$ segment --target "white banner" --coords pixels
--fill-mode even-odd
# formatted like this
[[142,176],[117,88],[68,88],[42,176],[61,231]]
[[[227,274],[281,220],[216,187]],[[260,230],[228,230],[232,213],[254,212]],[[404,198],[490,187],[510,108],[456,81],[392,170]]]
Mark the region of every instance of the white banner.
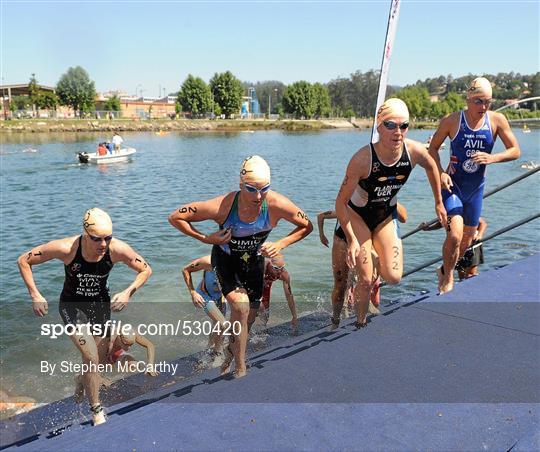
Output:
[[376,128],[376,117],[378,109],[385,99],[388,77],[390,58],[393,48],[396,32],[401,0],[391,0],[391,4],[388,22],[387,31],[383,55],[380,74],[378,93],[373,125],[371,141],[373,143],[377,142],[379,138]]

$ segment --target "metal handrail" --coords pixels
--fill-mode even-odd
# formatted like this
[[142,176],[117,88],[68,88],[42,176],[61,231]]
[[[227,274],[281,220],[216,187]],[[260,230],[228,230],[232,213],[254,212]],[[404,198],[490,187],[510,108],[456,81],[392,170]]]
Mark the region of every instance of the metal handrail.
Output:
[[[500,186],[495,188],[488,192],[484,193],[483,199],[484,199],[511,185],[518,182],[535,173],[540,170],[540,167],[537,167],[519,176]],[[423,223],[411,231],[410,231],[402,236],[402,240],[418,232],[435,225],[440,221],[436,218],[426,223]]]
[[[492,233],[476,243],[480,244],[486,242],[506,232],[538,218],[540,217],[540,212],[532,215]],[[419,271],[432,265],[442,260],[442,256],[439,256],[409,271],[405,272],[402,276],[402,278]]]

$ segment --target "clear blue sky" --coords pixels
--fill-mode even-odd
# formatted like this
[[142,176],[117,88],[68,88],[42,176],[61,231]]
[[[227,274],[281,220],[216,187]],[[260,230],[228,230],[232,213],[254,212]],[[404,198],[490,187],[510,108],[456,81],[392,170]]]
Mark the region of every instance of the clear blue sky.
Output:
[[[137,86],[148,96],[158,96],[159,84],[170,92],[177,91],[189,72],[208,81],[214,73],[229,70],[243,81],[278,80],[288,84],[299,80],[326,82],[359,70],[379,69],[390,1],[282,2],[82,1],[49,1],[1,0],[1,56],[3,84],[26,83],[31,73],[35,73],[39,83],[53,86],[69,67],[79,65],[87,70],[98,91],[119,89],[133,94]],[[539,70],[539,1],[404,1],[401,6],[396,43],[391,61],[389,84],[402,85],[432,76],[507,72],[534,73]]]

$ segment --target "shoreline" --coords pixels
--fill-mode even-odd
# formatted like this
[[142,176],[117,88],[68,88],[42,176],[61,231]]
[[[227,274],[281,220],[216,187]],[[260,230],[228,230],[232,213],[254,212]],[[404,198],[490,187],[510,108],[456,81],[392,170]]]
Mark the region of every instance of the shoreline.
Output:
[[[220,132],[276,130],[293,131],[310,131],[340,129],[371,129],[373,120],[368,118],[348,119],[339,119],[301,120],[223,120],[187,119],[171,120],[165,119],[143,120],[126,120],[122,119],[108,120],[50,119],[8,120],[0,122],[0,134],[63,132],[125,132],[129,131],[150,132],[165,132],[177,131],[184,132],[197,131]],[[418,128],[436,128],[437,123],[419,123],[414,124]]]
[[[271,120],[263,119],[249,120],[243,119],[231,120],[181,119],[175,120],[163,119],[145,120],[123,119],[108,120],[48,119],[29,119],[0,121],[0,134],[39,133],[72,132],[152,132],[165,134],[172,131],[185,132],[247,132],[268,130],[299,131],[337,130],[347,130],[354,129],[367,130],[372,127],[373,120],[369,118],[302,120]],[[435,130],[439,122],[421,121],[411,121],[411,128],[418,129]],[[526,124],[531,128],[540,128],[540,122],[524,120],[510,120],[511,127],[522,127]]]

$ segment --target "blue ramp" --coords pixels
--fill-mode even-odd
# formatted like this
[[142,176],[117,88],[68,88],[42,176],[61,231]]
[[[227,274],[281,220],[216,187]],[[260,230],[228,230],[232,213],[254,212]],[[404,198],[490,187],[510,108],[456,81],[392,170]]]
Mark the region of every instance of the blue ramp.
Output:
[[165,388],[159,388],[128,401],[108,407],[109,421],[97,428],[77,419],[51,427],[39,423],[32,411],[35,435],[23,435],[13,423],[18,419],[3,424],[3,433],[14,440],[1,443],[14,450],[222,450],[538,450],[540,406],[540,309],[538,280],[540,256],[536,255],[499,269],[487,272],[457,285],[452,293],[441,296],[427,294],[390,305],[365,328],[355,331],[351,320],[333,332],[322,329],[291,339],[280,345],[250,356],[250,371],[245,378],[234,380],[219,377],[216,370],[194,376]]

